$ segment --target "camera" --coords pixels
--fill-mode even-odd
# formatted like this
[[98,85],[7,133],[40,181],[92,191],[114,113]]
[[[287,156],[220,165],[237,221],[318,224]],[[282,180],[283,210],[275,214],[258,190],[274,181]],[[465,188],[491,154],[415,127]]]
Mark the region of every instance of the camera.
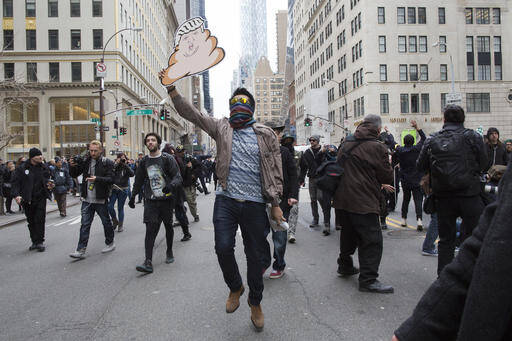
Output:
[[486,184],[484,188],[485,193],[497,195],[498,193],[498,186],[493,186],[495,185]]
[[192,155],[188,154],[185,154],[184,158],[184,162],[185,164],[193,161],[193,159],[194,159]]
[[201,193],[203,193],[203,190],[201,186],[197,181],[195,184],[196,189]]

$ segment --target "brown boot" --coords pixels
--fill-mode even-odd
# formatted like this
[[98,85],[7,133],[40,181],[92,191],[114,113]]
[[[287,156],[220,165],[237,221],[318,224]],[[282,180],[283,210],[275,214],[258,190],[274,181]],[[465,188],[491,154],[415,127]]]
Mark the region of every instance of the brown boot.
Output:
[[261,308],[261,305],[256,305],[258,306],[251,305],[249,301],[248,302],[248,303],[251,309],[251,320],[257,332],[261,332],[263,330],[264,326],[264,315]]
[[243,284],[239,290],[234,292],[230,292],[226,304],[226,311],[227,313],[231,313],[235,312],[238,308],[240,304],[239,300],[241,295],[243,295],[243,294],[245,290]]

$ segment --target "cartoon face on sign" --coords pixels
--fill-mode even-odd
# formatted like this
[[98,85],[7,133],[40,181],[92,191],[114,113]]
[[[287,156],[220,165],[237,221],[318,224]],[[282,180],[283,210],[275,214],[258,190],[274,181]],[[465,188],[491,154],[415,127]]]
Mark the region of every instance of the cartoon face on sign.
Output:
[[214,66],[224,59],[225,53],[223,49],[217,46],[217,38],[211,35],[210,30],[204,28],[204,18],[196,17],[187,21],[180,26],[176,32],[174,50],[169,59],[169,65],[162,73],[161,81],[164,86],[169,86],[184,77],[200,73]]

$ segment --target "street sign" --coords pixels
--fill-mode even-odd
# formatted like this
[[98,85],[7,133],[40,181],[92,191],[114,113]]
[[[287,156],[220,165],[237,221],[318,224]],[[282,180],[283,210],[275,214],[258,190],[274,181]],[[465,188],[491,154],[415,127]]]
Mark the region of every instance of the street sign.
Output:
[[453,104],[460,105],[462,102],[462,94],[460,93],[450,93],[446,94],[446,104]]
[[120,142],[121,141],[117,140],[115,141],[114,142],[114,146],[119,147],[120,147]]
[[142,109],[138,110],[128,110],[127,112],[127,116],[131,116],[146,115],[151,115],[153,114],[153,110],[151,109]]
[[95,129],[94,130],[98,132],[102,130],[103,131],[109,131],[109,127],[107,126],[99,127],[101,126],[97,126],[93,128]]
[[112,136],[113,139],[117,139],[117,136],[116,135],[112,135]]
[[96,76],[99,77],[106,77],[107,73],[106,72],[106,65],[103,63],[97,63],[96,66]]
[[91,118],[91,120],[89,121],[94,122],[100,122],[100,119],[98,118]]

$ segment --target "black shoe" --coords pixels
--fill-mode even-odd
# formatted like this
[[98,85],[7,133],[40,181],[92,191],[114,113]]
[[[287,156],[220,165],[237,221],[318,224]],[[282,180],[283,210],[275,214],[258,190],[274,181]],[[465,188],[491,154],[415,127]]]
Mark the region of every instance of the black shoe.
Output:
[[344,269],[340,267],[339,266],[337,272],[340,277],[348,277],[359,274],[359,272],[360,272],[358,268],[354,267],[346,269]]
[[382,283],[377,280],[376,281],[370,284],[359,285],[359,291],[363,292],[382,293],[394,293],[394,290],[392,286],[382,284]]
[[153,269],[151,261],[147,260],[143,263],[143,264],[136,267],[136,270],[140,272],[147,273],[152,273],[153,271]]
[[197,217],[194,217],[194,222],[199,222],[200,221],[199,216],[195,216]]
[[205,192],[205,196],[206,195],[210,194],[210,192]]
[[36,246],[36,250],[39,252],[43,252],[45,251],[45,247],[43,243],[38,244]]
[[315,228],[319,226],[318,219],[316,219],[308,226],[311,228]]
[[167,254],[165,262],[167,264],[173,263],[175,259],[174,260],[173,254]]
[[388,228],[387,224],[381,224],[381,229],[383,230],[387,230]]
[[34,243],[29,247],[29,251],[32,251],[37,249],[37,245]]
[[338,231],[342,230],[341,229],[341,226],[340,225],[336,225],[335,229]]
[[323,231],[323,235],[326,236],[330,235],[330,230],[329,228],[325,228]]
[[192,236],[190,235],[192,234],[189,233],[185,234],[181,240],[183,242],[190,240]]
[[60,213],[60,217],[66,217],[66,214],[64,213]]

